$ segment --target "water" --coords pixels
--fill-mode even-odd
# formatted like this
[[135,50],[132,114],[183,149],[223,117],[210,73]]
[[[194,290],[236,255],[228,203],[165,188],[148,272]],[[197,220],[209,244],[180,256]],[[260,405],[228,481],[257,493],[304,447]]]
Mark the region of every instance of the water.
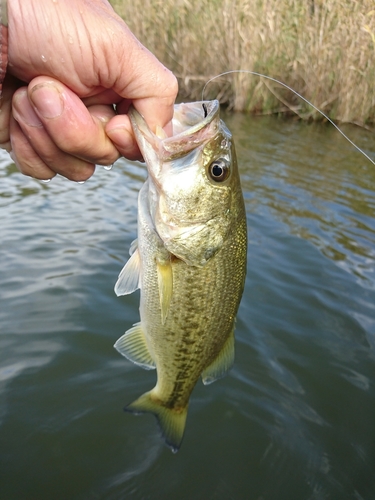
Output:
[[[156,373],[143,371],[120,356],[111,346],[138,318],[138,294],[117,298],[112,288],[127,256],[131,241],[136,237],[136,198],[146,173],[142,165],[118,161],[110,173],[99,167],[94,177],[82,185],[56,177],[47,185],[19,175],[5,152],[1,154],[0,339],[0,498],[6,500],[95,499],[310,500],[375,499],[375,167],[353,149],[336,131],[327,126],[236,115],[225,119],[235,136],[247,209],[249,237],[247,281],[237,321],[236,363],[229,376],[206,388],[199,382],[192,396],[183,446],[176,456],[162,445],[153,416],[136,417],[122,412],[122,407],[153,386]],[[374,158],[374,137],[366,131],[350,128],[344,130]]]

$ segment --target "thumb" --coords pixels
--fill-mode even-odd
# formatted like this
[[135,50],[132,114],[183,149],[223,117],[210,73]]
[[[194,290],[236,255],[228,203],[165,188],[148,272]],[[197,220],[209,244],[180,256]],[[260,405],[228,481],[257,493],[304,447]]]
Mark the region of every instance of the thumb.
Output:
[[[126,109],[129,105],[129,100],[137,110],[144,118],[149,127],[153,130],[158,126],[165,127],[172,120],[173,114],[173,107],[178,91],[178,85],[177,80],[173,73],[169,70],[149,51],[128,31],[128,49],[126,58],[122,57],[119,58],[118,77],[112,89],[126,101]],[[123,56],[123,46],[120,52]],[[121,113],[121,103],[118,107]]]
[[168,69],[130,33],[132,46],[126,62],[122,58],[121,63],[125,67],[119,66],[120,77],[112,89],[124,99],[116,105],[119,114],[110,120],[106,126],[106,132],[120,153],[130,160],[142,158],[138,147],[127,112],[131,103],[144,118],[151,130],[155,131],[157,126],[164,128],[167,134],[172,133],[171,121],[173,117],[173,107],[178,91],[177,79]]

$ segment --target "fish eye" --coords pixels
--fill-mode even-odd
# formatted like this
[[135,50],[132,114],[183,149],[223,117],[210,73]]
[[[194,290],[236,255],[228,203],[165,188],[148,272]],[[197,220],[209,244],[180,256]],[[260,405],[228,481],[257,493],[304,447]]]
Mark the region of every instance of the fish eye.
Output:
[[222,182],[226,180],[229,176],[230,172],[229,164],[227,160],[223,158],[221,158],[212,162],[209,166],[208,172],[211,179],[216,182]]

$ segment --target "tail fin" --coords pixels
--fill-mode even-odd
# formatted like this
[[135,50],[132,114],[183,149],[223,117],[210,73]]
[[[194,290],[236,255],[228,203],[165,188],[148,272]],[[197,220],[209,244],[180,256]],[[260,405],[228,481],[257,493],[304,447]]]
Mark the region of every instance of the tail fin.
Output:
[[187,414],[187,407],[177,410],[171,409],[163,406],[160,400],[153,395],[153,390],[145,393],[132,403],[125,407],[124,410],[135,414],[148,413],[154,414],[157,420],[166,443],[171,449],[173,453],[177,453],[180,447],[184,433]]

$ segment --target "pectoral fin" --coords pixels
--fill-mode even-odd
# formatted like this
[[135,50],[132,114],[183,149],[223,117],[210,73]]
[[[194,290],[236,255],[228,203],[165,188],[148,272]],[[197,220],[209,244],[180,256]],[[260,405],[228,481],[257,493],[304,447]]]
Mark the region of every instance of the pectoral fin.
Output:
[[157,269],[158,283],[159,295],[161,310],[161,314],[162,324],[164,324],[167,317],[172,296],[173,288],[173,279],[172,266],[170,260],[169,262],[163,263],[157,262]]
[[142,328],[141,323],[136,323],[132,328],[126,331],[124,335],[118,339],[114,345],[118,352],[137,365],[145,369],[154,369],[156,366],[147,346],[146,340]]
[[202,380],[205,385],[210,384],[216,380],[225,376],[234,363],[234,356],[235,352],[234,345],[234,327],[232,332],[217,357],[202,373]]
[[137,247],[137,239],[132,244],[130,248],[131,257],[125,265],[120,273],[114,289],[117,296],[129,294],[133,292],[139,288],[140,274],[140,270],[141,264],[139,251]]

